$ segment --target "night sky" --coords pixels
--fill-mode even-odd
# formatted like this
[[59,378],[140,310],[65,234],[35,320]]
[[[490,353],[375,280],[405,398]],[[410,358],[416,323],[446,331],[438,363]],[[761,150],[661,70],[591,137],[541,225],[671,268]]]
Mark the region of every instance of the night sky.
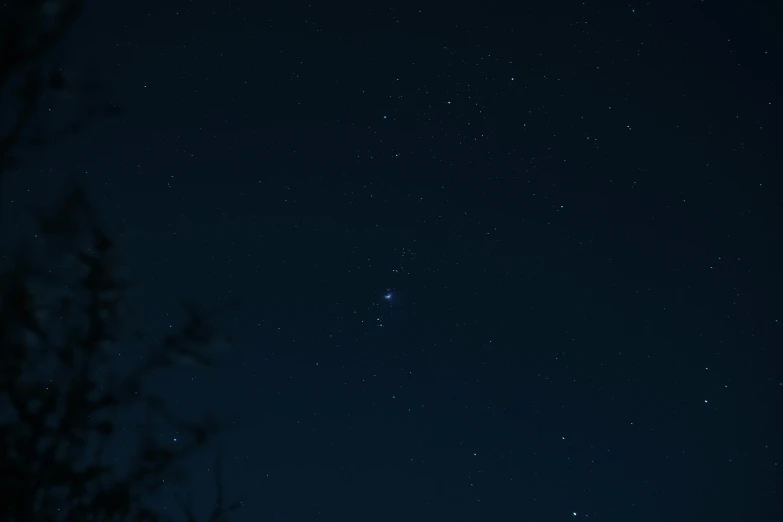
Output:
[[[184,365],[156,384],[184,416],[211,410],[230,426],[216,442],[226,456],[227,496],[249,495],[234,521],[567,521],[780,521],[783,312],[783,162],[781,158],[781,41],[770,2],[524,2],[537,7],[374,4],[360,8],[283,1],[92,2],[57,53],[88,97],[50,105],[53,111],[78,110],[107,98],[126,109],[121,119],[94,122],[84,133],[29,157],[6,185],[4,208],[23,235],[23,205],[50,200],[71,171],[81,172],[108,225],[124,228],[120,248],[138,290],[132,297],[146,331],[163,334],[181,319],[180,301],[192,297],[212,309],[238,301],[217,320],[235,344],[213,371]],[[190,462],[191,493],[203,510],[212,502],[211,452]]]

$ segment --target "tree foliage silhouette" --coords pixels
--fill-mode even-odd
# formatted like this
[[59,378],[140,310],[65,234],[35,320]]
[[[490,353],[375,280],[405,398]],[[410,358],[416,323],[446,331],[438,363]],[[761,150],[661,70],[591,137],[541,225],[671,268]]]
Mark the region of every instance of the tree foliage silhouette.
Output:
[[[194,421],[177,418],[162,398],[146,390],[145,381],[155,371],[170,369],[184,359],[212,366],[216,343],[222,342],[208,318],[210,314],[192,304],[185,306],[186,318],[180,331],[149,343],[141,333],[130,328],[134,318],[128,305],[128,283],[122,278],[115,243],[91,206],[81,183],[73,182],[55,208],[33,211],[38,233],[1,257],[6,262],[0,269],[0,522],[155,521],[167,519],[150,503],[167,479],[176,479],[182,459],[207,446],[219,425],[210,418]],[[0,184],[17,159],[15,153],[31,129],[41,128],[39,105],[48,90],[69,88],[60,70],[46,72],[45,55],[58,45],[85,4],[83,0],[13,0],[0,5],[0,111],[4,125],[0,134]],[[219,465],[215,465],[216,504],[207,521],[218,522],[241,506],[241,501],[225,503]],[[95,115],[85,115],[55,132],[74,132]],[[176,445],[158,438],[162,425],[179,433]],[[183,504],[183,516],[190,522],[197,520],[191,508]],[[129,458],[123,464],[115,460],[118,444]],[[134,357],[117,360],[119,351],[134,353]],[[134,413],[143,421],[130,425]]]
[[43,100],[51,100],[54,94],[75,90],[76,86],[62,66],[53,62],[51,58],[52,51],[61,44],[67,33],[84,8],[86,0],[10,0],[0,4],[0,116],[0,178],[11,168],[17,165],[20,148],[31,145],[36,151],[46,145],[82,131],[95,119],[106,116],[118,116],[122,109],[113,103],[90,99],[95,97],[95,93],[82,93],[83,102],[87,102],[78,113],[73,115],[66,121],[54,124],[52,114],[40,107]]

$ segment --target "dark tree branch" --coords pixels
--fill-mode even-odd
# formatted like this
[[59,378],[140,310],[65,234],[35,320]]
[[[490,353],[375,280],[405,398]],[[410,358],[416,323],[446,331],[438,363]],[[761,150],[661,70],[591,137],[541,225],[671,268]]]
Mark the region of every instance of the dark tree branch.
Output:
[[0,102],[0,108],[9,120],[0,132],[0,182],[10,168],[16,165],[18,150],[21,146],[31,145],[39,148],[79,133],[97,118],[118,116],[121,112],[120,108],[110,103],[90,108],[53,130],[46,130],[50,117],[42,117],[40,102],[49,92],[73,89],[60,68],[46,67],[45,62],[51,51],[61,43],[71,27],[84,8],[85,0],[11,0],[0,5]]
[[[118,343],[127,343],[126,281],[119,279],[114,245],[109,234],[105,232],[79,183],[73,185],[53,212],[35,211],[40,232],[34,242],[23,243],[10,259],[10,268],[0,274],[0,521],[9,522],[161,521],[165,518],[149,507],[149,500],[184,459],[207,446],[218,427],[210,418],[199,422],[181,420],[168,409],[162,399],[144,389],[145,379],[153,372],[165,370],[185,359],[209,368],[214,360],[212,346],[219,341],[206,313],[193,306],[186,308],[187,320],[180,331],[146,347],[150,353],[143,362],[118,374],[115,357]],[[62,40],[84,6],[85,0],[10,0],[0,4],[0,111],[9,116],[0,129],[0,185],[33,126],[34,146],[80,131],[92,118],[106,114],[103,108],[83,114],[47,135],[39,103],[48,92],[71,88],[61,71],[45,67],[47,56]],[[148,423],[135,434],[140,447],[124,472],[106,458],[106,450],[125,427],[120,414],[138,407],[146,408]],[[208,522],[222,522],[242,504],[240,500],[225,507],[222,480],[216,477],[217,500]],[[160,441],[149,426],[168,425],[182,434],[175,448]]]
[[[56,45],[60,43],[84,6],[84,0],[13,0],[0,7],[0,81],[0,95],[6,95],[14,75],[21,74],[25,77],[22,85],[14,93],[17,102],[21,103],[9,131],[0,137],[0,178],[13,160],[12,153],[19,143],[23,134],[35,117],[44,86],[40,69],[40,62]],[[49,85],[57,88],[63,85],[59,74],[52,77]],[[0,107],[10,104],[10,100],[0,99]]]
[[[38,247],[25,249],[8,272],[0,275],[0,397],[10,409],[0,415],[0,520],[15,522],[104,520],[138,518],[160,520],[144,503],[159,489],[178,463],[206,446],[219,426],[210,419],[196,422],[178,418],[159,397],[145,391],[144,381],[152,372],[171,367],[185,355],[209,366],[214,362],[208,351],[219,339],[202,311],[192,306],[181,330],[152,345],[151,355],[120,379],[112,371],[112,347],[122,340],[124,316],[121,311],[126,284],[117,277],[114,246],[108,235],[102,231],[82,189],[76,184],[52,213],[38,213],[41,230]],[[121,475],[115,466],[101,458],[103,450],[120,428],[119,414],[136,406],[146,406],[150,423],[138,432],[140,446],[128,472]],[[241,500],[225,506],[222,479],[216,475],[217,500],[208,522],[222,521],[242,505]],[[170,426],[181,435],[176,447],[165,444],[152,435],[155,422]],[[65,258],[75,263],[61,272],[50,269]],[[220,461],[216,462],[216,473],[221,473]]]

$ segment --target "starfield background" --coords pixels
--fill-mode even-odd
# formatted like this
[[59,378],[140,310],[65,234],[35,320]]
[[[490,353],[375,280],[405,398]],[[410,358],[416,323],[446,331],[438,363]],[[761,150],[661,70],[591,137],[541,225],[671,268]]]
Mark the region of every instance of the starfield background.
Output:
[[[781,159],[780,10],[765,2],[550,2],[429,5],[222,1],[88,2],[48,59],[60,64],[77,92],[41,100],[40,117],[68,121],[69,114],[97,113],[104,100],[123,108],[116,118],[93,117],[87,126],[21,150],[18,165],[2,179],[3,248],[36,234],[26,208],[55,202],[70,174],[77,173],[115,240],[135,289],[130,299],[142,328],[163,336],[180,321],[182,298],[221,310],[216,325],[233,340],[211,369],[184,359],[150,384],[184,417],[210,412],[226,426],[204,450],[187,458],[186,483],[164,484],[151,502],[164,514],[180,518],[180,500],[190,498],[199,517],[214,503],[214,452],[221,452],[226,496],[245,495],[226,521],[336,521],[768,521],[783,520],[781,481],[783,226]],[[144,357],[132,340],[112,347],[118,369]],[[153,436],[176,446],[179,432],[162,430]],[[119,443],[109,455],[120,462],[127,454]]]

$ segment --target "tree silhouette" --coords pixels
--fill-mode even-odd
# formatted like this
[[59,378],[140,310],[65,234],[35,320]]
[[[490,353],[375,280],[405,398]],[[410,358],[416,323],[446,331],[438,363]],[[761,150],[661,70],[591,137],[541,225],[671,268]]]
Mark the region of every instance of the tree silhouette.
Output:
[[[0,179],[11,168],[17,165],[19,149],[24,146],[41,147],[81,131],[97,118],[121,114],[120,107],[112,103],[92,100],[70,119],[55,125],[50,114],[42,114],[41,102],[55,93],[75,90],[75,86],[60,64],[52,63],[51,52],[61,44],[71,26],[84,8],[85,0],[10,0],[0,4],[0,116]],[[89,99],[93,95],[82,96]]]
[[[120,265],[114,242],[92,208],[82,184],[73,179],[58,204],[48,210],[32,209],[38,233],[1,257],[6,264],[0,268],[0,522],[155,521],[167,519],[154,508],[153,500],[167,479],[180,480],[182,460],[208,445],[219,426],[213,419],[187,420],[176,417],[161,397],[149,392],[145,384],[149,376],[187,360],[211,367],[216,346],[223,342],[208,319],[212,314],[192,304],[185,305],[186,319],[180,330],[154,342],[132,328],[133,318],[128,299],[129,283],[120,276]],[[46,128],[38,109],[46,90],[69,88],[59,69],[46,73],[46,54],[59,44],[85,3],[81,0],[25,0],[4,2],[0,8],[0,112],[5,117],[0,135],[0,185],[16,160],[16,152],[28,135],[42,136],[36,129]],[[225,503],[218,461],[215,467],[216,504],[207,521],[218,522],[241,506],[241,501]],[[55,131],[68,133],[77,130],[94,116],[88,114]],[[164,426],[179,433],[176,445],[162,440],[157,435]],[[197,520],[189,506],[183,505],[183,516],[190,522]],[[121,351],[133,353],[133,357],[118,358]],[[46,138],[30,144],[46,145]],[[118,454],[129,458],[119,462]]]

